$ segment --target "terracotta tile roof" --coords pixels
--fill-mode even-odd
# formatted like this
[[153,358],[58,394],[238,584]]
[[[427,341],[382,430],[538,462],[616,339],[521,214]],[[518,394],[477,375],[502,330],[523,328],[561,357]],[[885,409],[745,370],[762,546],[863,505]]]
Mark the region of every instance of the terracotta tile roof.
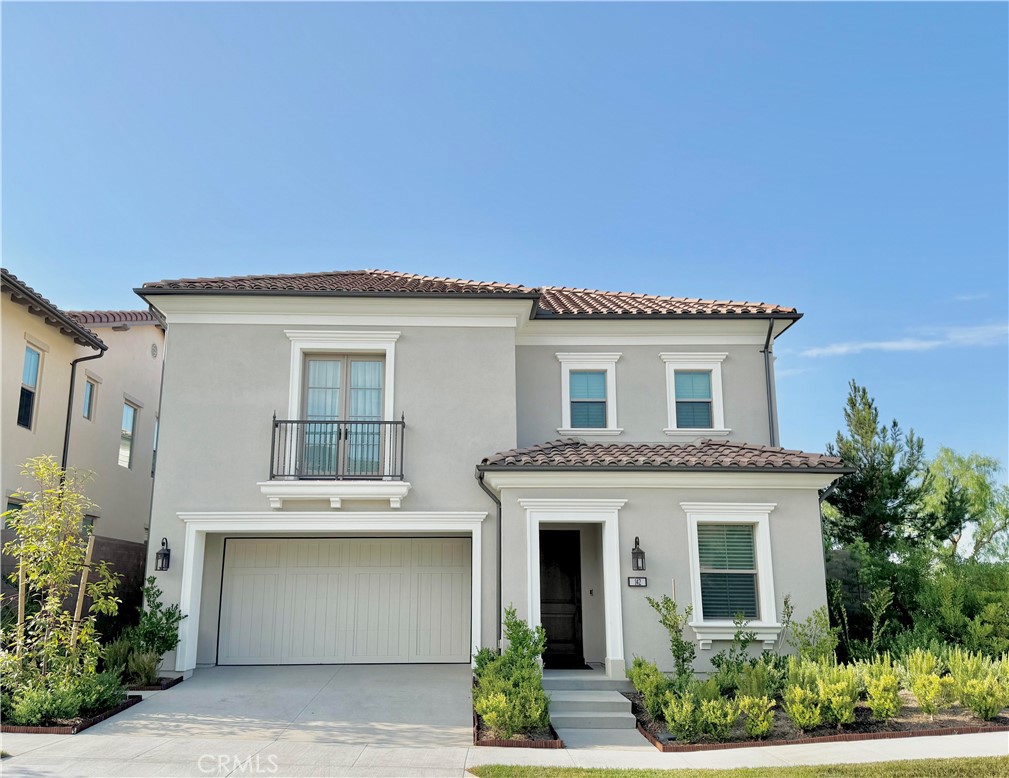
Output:
[[450,295],[534,298],[537,302],[534,314],[536,318],[610,317],[662,316],[666,317],[715,316],[777,316],[797,318],[801,315],[795,309],[767,303],[724,300],[720,301],[561,287],[530,287],[519,285],[424,276],[375,269],[297,274],[178,279],[146,283],[137,291],[140,295],[179,292],[199,292],[243,294],[380,295]]
[[615,292],[557,287],[543,287],[540,308],[553,315],[562,316],[683,315],[763,315],[771,314],[797,315],[796,309],[770,304],[728,300],[718,301],[695,298],[681,298],[622,292]]
[[81,323],[75,320],[35,290],[3,267],[0,271],[2,293],[9,294],[13,302],[25,305],[29,312],[40,317],[49,325],[55,327],[64,335],[71,338],[80,345],[104,351],[108,347],[97,335]]
[[95,311],[66,311],[67,315],[79,323],[85,325],[97,326],[122,324],[135,325],[157,325],[161,322],[148,310],[97,310]]
[[737,442],[706,440],[690,444],[649,443],[605,444],[588,443],[574,438],[565,438],[525,448],[502,452],[483,459],[480,469],[539,468],[563,470],[589,468],[613,470],[792,471],[849,472],[838,458],[792,450]]

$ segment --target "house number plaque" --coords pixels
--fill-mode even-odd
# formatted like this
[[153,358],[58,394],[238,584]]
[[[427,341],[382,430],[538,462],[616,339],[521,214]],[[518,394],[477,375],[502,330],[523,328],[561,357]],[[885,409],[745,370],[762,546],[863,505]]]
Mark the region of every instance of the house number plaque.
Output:
[[628,587],[647,587],[647,577],[628,577]]

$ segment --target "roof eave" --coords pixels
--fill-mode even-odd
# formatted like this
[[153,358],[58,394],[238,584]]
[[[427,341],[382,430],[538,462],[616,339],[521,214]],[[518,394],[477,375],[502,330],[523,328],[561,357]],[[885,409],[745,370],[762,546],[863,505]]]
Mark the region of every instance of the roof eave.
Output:
[[817,474],[841,476],[856,472],[851,468],[826,468],[814,467],[806,468],[784,467],[707,467],[685,466],[622,466],[600,465],[524,465],[481,464],[476,467],[479,472],[531,472],[536,471],[551,472],[649,472],[666,473],[670,472],[737,473],[774,473]]
[[91,331],[76,322],[14,276],[5,272],[2,282],[13,301],[26,306],[31,314],[40,316],[46,323],[59,329],[62,334],[73,338],[74,342],[81,346],[90,347],[102,352],[107,350],[107,345]]
[[790,326],[796,321],[802,318],[803,314],[798,312],[782,313],[615,313],[597,314],[593,313],[571,314],[562,314],[546,311],[541,308],[533,318],[540,320],[581,320],[585,319],[600,320],[657,319],[742,319],[763,320],[774,319],[791,320]]
[[149,295],[189,295],[212,296],[266,296],[289,297],[333,297],[430,298],[502,299],[519,300],[526,299],[539,300],[539,293],[525,292],[416,292],[321,290],[250,290],[228,289],[206,289],[150,288],[140,287],[133,290],[138,296],[145,299]]

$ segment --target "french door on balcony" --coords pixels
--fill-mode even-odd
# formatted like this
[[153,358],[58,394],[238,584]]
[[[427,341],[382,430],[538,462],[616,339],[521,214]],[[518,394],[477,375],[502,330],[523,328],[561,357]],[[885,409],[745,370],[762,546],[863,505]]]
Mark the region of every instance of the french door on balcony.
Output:
[[382,421],[384,360],[379,356],[307,356],[306,363],[302,418],[311,423],[304,425],[302,436],[302,462],[299,470],[303,477],[332,478],[359,478],[382,477],[384,451],[382,425],[377,422]]

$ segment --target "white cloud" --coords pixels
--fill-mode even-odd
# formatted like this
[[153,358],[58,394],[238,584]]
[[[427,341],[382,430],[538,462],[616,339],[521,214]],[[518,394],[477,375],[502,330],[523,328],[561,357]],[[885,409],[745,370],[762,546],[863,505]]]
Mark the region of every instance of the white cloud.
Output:
[[963,294],[957,294],[952,297],[953,301],[960,302],[969,302],[978,301],[983,299],[987,299],[990,295],[986,293],[965,293]]
[[779,378],[792,376],[810,372],[812,368],[802,367],[793,367],[791,368],[786,368],[775,371],[775,377]]
[[809,357],[842,356],[870,351],[893,352],[919,352],[948,347],[983,347],[1001,345],[1009,335],[1009,323],[921,330],[918,335],[889,340],[843,342],[805,349],[800,356]]

